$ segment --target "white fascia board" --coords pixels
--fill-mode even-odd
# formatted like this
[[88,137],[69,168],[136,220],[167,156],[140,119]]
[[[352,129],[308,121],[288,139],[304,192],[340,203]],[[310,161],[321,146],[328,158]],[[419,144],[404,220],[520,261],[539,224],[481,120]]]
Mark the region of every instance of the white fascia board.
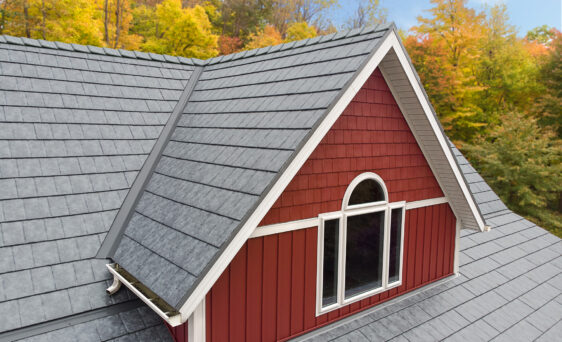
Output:
[[197,286],[179,310],[182,317],[189,317],[201,300],[207,293],[251,235],[266,214],[306,161],[323,138],[379,64],[392,46],[391,38],[396,34],[391,29],[381,40],[376,50],[361,70],[317,128],[286,169],[277,180],[258,206]]
[[[411,64],[409,62],[405,52],[395,32],[391,33],[388,38],[391,42],[391,44],[410,83],[434,133],[445,155],[461,189],[463,196],[466,200],[481,231],[485,231],[485,224],[472,197],[465,181],[448,145],[445,137],[427,99],[424,94],[420,82],[416,76]],[[407,116],[407,113],[402,114]]]

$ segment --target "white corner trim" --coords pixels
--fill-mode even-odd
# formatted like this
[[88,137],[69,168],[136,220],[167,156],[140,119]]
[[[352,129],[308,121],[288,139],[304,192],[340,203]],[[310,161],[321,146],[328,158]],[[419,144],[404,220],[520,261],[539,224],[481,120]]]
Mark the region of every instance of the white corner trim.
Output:
[[448,197],[442,197],[438,198],[435,198],[429,199],[410,202],[406,202],[406,210],[415,209],[419,208],[424,207],[442,204],[447,203],[449,202],[447,198]]
[[205,297],[203,299],[191,315],[188,320],[188,342],[206,342],[206,306]]
[[423,93],[420,83],[415,75],[412,67],[409,62],[404,50],[395,33],[393,32],[388,38],[412,87],[424,111],[432,129],[434,132],[454,174],[466,200],[481,231],[485,230],[485,224],[479,212],[461,173],[459,168],[455,161],[451,151],[437,121],[426,98]]
[[156,313],[170,325],[174,327],[180,325],[185,321],[181,319],[181,314],[169,316],[165,313],[148,298],[143,294],[135,287],[115,270],[114,267],[115,264],[105,264],[110,273],[116,278],[130,290]]
[[201,300],[207,293],[229,264],[253,232],[281,194],[329,130],[382,60],[392,46],[392,36],[396,40],[395,33],[391,31],[381,39],[382,41],[365,65],[319,125],[305,144],[278,179],[248,219],[202,279],[179,310],[183,317],[189,317]]
[[454,257],[454,272],[457,276],[459,274],[460,264],[459,266],[460,250],[460,232],[462,225],[460,220],[457,216],[456,218],[455,235]]
[[259,237],[276,234],[313,227],[317,227],[319,225],[319,221],[318,217],[306,219],[291,221],[283,223],[268,225],[259,227],[252,232],[250,238],[254,238]]

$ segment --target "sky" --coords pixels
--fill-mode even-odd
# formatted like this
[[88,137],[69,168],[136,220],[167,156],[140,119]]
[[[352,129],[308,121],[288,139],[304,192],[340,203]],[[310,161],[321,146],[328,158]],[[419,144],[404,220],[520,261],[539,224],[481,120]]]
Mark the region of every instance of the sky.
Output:
[[[562,0],[468,0],[468,6],[478,10],[482,10],[486,4],[491,5],[500,2],[506,3],[511,24],[517,27],[519,36],[524,36],[530,30],[534,28],[545,24],[551,27],[555,27],[561,31],[562,19]],[[381,0],[381,5],[388,10],[388,21],[394,21],[398,28],[407,30],[409,28],[417,24],[416,17],[420,15],[427,17],[428,15],[427,9],[431,8],[430,0]],[[345,22],[345,19],[351,16],[357,7],[358,2],[366,0],[339,0],[340,7],[332,11],[333,19],[337,26]]]

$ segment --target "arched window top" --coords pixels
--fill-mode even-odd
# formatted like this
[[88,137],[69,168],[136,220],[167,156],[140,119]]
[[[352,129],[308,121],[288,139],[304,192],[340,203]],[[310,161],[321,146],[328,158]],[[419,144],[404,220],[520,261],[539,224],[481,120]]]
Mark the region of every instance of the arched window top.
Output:
[[376,203],[383,203],[388,201],[388,196],[386,187],[381,177],[373,173],[364,173],[356,177],[350,184],[347,189],[345,194],[342,208],[345,209],[351,207],[360,207]]

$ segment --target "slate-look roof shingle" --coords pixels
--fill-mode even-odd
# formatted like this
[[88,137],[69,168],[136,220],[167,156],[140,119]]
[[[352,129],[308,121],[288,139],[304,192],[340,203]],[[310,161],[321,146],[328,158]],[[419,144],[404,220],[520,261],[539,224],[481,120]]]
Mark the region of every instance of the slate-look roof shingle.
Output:
[[[321,116],[326,105],[375,43],[380,33],[357,36],[359,30],[202,61],[181,58],[0,36],[0,226],[0,340],[13,340],[13,336],[27,340],[139,340],[154,341],[171,339],[160,319],[125,289],[110,297],[104,293],[110,278],[103,265],[109,260],[94,257],[121,203],[190,77],[195,65],[207,65],[189,102],[127,229],[124,245],[133,245],[136,238],[146,246],[132,252],[154,259],[167,256],[180,271],[180,277],[195,278],[203,266],[172,258],[158,241],[159,235],[141,240],[158,229],[193,242],[207,258],[218,250],[241,217],[221,202],[201,202],[171,191],[171,187],[218,196],[226,203],[249,207],[281,167],[283,157],[295,150],[295,141],[301,139]],[[461,241],[461,277],[331,328],[311,340],[418,340],[458,339],[561,340],[562,331],[562,241],[508,210],[455,148],[462,171],[492,231],[484,234],[463,231]],[[245,152],[261,153],[260,158],[251,161],[243,157]],[[310,93],[309,77],[316,78],[317,91]],[[216,228],[205,232],[195,229],[203,223]],[[173,289],[168,298],[178,298],[182,289]],[[164,243],[173,244],[173,237]]]
[[94,258],[124,198],[189,79],[194,66],[191,60],[151,55],[128,56],[131,52],[0,36],[0,329],[0,333],[137,299],[126,290],[114,296],[107,296],[104,289],[110,284],[110,275],[104,266],[109,260]]
[[144,192],[126,229],[113,259],[168,303],[178,309],[206,270],[238,230],[245,218],[293,155],[306,136],[320,120],[342,89],[364,62],[388,30],[388,25],[376,29],[357,30],[245,52],[209,60],[200,77],[182,115]]
[[405,341],[415,342],[444,340],[449,341],[562,341],[562,240],[509,210],[454,146],[453,151],[470,186],[471,191],[492,230],[484,233],[462,230],[460,241],[460,276],[454,279],[404,299],[398,298],[387,305],[382,305],[300,338],[299,341]]

